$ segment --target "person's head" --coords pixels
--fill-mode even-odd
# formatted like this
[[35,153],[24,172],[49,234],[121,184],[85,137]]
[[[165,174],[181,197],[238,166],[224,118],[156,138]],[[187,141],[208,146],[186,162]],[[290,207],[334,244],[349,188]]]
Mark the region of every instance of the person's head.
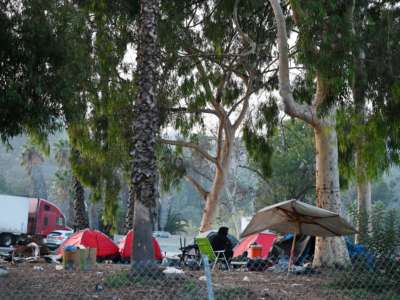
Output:
[[219,235],[226,236],[228,235],[229,228],[224,226],[223,226],[219,228],[218,233]]

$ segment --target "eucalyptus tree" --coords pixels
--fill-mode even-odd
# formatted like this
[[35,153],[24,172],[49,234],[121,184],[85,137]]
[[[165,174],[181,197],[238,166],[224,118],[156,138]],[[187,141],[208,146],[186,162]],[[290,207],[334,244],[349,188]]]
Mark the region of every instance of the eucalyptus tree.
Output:
[[129,124],[131,120],[130,111],[131,107],[130,100],[133,94],[134,86],[129,80],[124,78],[125,73],[128,68],[122,61],[133,30],[130,15],[132,11],[126,2],[111,3],[104,1],[81,1],[78,6],[68,3],[60,4],[63,15],[58,18],[59,29],[65,38],[65,56],[70,62],[63,70],[65,78],[63,82],[66,98],[62,107],[64,119],[71,147],[70,158],[73,175],[78,181],[74,180],[76,189],[79,195],[83,196],[83,185],[91,189],[91,200],[95,202],[104,201],[103,221],[115,228],[118,205],[118,196],[123,178],[124,171],[129,168],[129,149],[131,130]]
[[[279,89],[285,112],[292,117],[300,119],[309,124],[314,130],[316,154],[316,190],[318,206],[339,213],[341,209],[338,158],[338,144],[336,128],[336,114],[338,102],[346,96],[347,70],[350,58],[350,50],[354,1],[321,1],[317,2],[296,0],[290,1],[294,23],[298,30],[298,37],[296,43],[298,50],[297,60],[305,66],[309,91],[313,92],[307,101],[300,103],[291,89],[289,73],[288,41],[286,27],[286,21],[278,0],[269,0],[273,9],[278,30],[279,70]],[[313,265],[320,266],[346,265],[350,262],[347,249],[343,239],[338,237],[317,237]]]
[[[272,72],[268,64],[273,58],[271,52],[274,39],[274,30],[272,13],[266,4],[259,1],[248,1],[240,3],[229,1],[165,1],[162,6],[159,30],[162,49],[161,53],[165,75],[160,81],[160,91],[159,98],[164,100],[160,108],[167,113],[163,119],[165,127],[171,126],[179,133],[174,140],[165,135],[161,142],[167,145],[175,146],[178,152],[183,147],[195,152],[211,164],[213,171],[211,187],[208,189],[193,177],[186,174],[186,178],[196,189],[204,200],[204,208],[200,231],[206,231],[212,226],[220,194],[223,190],[230,167],[233,143],[239,132],[249,109],[251,97],[264,88],[269,88],[272,83],[262,78]],[[200,144],[199,135],[215,136],[212,142],[215,147],[215,153],[209,151]],[[263,69],[260,62],[266,62]]]
[[339,146],[341,157],[341,174],[348,179],[355,178],[357,186],[357,199],[359,219],[357,241],[364,242],[368,232],[372,230],[370,221],[371,209],[371,180],[378,178],[382,173],[393,165],[399,163],[399,126],[395,116],[399,111],[396,89],[398,86],[400,55],[399,47],[394,46],[400,44],[400,9],[390,1],[356,1],[353,20],[353,33],[354,37],[352,51],[353,56],[352,79],[351,85],[353,100],[353,104],[340,111],[339,134]]

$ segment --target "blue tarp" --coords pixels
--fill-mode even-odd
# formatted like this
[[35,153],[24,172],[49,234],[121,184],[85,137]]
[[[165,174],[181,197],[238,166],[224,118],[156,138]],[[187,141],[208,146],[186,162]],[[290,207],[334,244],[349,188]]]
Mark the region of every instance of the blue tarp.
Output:
[[354,263],[358,261],[364,260],[367,264],[371,270],[374,266],[374,258],[373,254],[371,254],[365,246],[361,244],[354,244],[350,238],[346,237],[345,239],[351,261]]

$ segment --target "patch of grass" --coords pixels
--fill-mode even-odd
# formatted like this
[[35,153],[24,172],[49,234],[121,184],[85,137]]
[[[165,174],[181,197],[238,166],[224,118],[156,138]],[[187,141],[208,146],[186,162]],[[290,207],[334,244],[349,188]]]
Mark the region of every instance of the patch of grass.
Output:
[[132,284],[132,277],[130,276],[128,271],[120,271],[110,275],[105,278],[105,284],[107,287],[116,288],[117,288],[125,286]]
[[387,274],[376,271],[373,272],[365,270],[362,272],[355,272],[354,270],[340,273],[337,274],[335,279],[331,283],[327,284],[329,288],[339,289],[349,296],[354,299],[365,299],[372,295],[379,298],[400,300],[400,287],[396,276],[392,273]]
[[241,299],[255,299],[257,298],[255,293],[249,289],[248,288],[238,287],[224,287],[226,288],[222,288],[215,290],[215,299],[218,300],[222,300]]
[[[193,299],[194,295],[197,299],[206,300],[207,298],[207,291],[206,289],[202,289],[196,281],[192,280],[185,280],[185,281],[179,288],[176,293],[179,297],[179,299]],[[198,298],[202,295],[204,295],[204,297]]]

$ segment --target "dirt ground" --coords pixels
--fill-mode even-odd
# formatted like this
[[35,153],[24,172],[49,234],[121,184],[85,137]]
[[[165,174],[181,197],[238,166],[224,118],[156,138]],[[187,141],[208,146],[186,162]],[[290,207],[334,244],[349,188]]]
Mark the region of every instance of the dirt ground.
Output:
[[[85,272],[79,271],[56,270],[56,265],[45,263],[22,263],[17,265],[4,265],[10,273],[4,277],[0,277],[0,299],[108,299],[112,300],[125,299],[207,299],[207,291],[203,272],[185,271],[185,276],[176,279],[158,278],[132,282],[130,278],[126,276],[129,265],[98,264],[94,270]],[[241,299],[305,299],[309,300],[320,299],[347,299],[340,291],[327,288],[326,281],[315,275],[311,276],[304,276],[256,272],[224,271],[215,271],[212,275],[213,286],[216,300]]]

